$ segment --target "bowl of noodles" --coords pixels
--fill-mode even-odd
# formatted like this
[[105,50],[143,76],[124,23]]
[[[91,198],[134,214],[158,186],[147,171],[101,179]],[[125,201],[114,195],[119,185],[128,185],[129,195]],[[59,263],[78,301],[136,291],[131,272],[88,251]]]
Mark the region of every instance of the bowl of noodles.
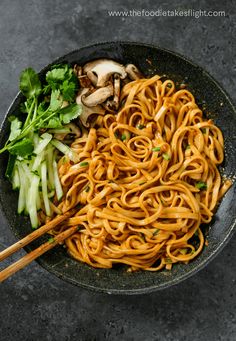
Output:
[[[47,202],[42,193],[42,207],[37,217],[33,216],[33,209],[29,208],[30,217],[17,214],[18,192],[12,190],[11,184],[5,175],[7,160],[6,152],[0,155],[0,198],[2,209],[12,230],[18,239],[31,232],[32,222],[41,225],[59,214],[74,210],[67,222],[50,231],[55,236],[67,227],[78,226],[78,230],[61,245],[55,247],[36,261],[48,271],[73,284],[93,290],[115,294],[132,294],[145,293],[168,287],[188,278],[207,265],[223,248],[234,232],[236,216],[235,184],[236,164],[235,158],[236,144],[236,112],[228,96],[218,83],[204,70],[182,56],[159,47],[137,43],[111,42],[97,44],[79,49],[59,58],[40,72],[39,76],[42,81],[54,65],[70,65],[79,81],[75,102],[82,107],[86,117],[82,115],[70,124],[70,138],[66,140],[67,133],[47,127],[40,131],[40,139],[44,141],[51,134],[55,134],[51,142],[58,149],[54,160],[60,185],[57,189],[61,194],[59,201],[54,192],[49,196],[51,214],[47,213]],[[24,97],[20,92],[13,102],[3,122],[0,143],[3,147],[9,133],[9,117],[17,117]],[[45,236],[25,248],[28,253],[44,241]],[[25,169],[19,158],[19,170],[24,173]],[[61,148],[65,143],[71,154]]]

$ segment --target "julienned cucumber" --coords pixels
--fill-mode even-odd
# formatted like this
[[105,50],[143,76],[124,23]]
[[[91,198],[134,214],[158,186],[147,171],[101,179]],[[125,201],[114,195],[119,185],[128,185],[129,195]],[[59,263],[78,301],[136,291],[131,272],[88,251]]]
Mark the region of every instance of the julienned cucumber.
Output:
[[36,136],[33,136],[33,140],[35,144],[35,148],[30,159],[24,159],[20,157],[16,158],[11,178],[13,189],[19,189],[18,208],[18,213],[21,214],[23,213],[30,216],[32,228],[37,228],[39,224],[37,212],[42,209],[44,210],[47,216],[51,216],[52,212],[51,207],[51,201],[55,194],[59,202],[63,196],[63,190],[60,182],[56,157],[59,149],[54,146],[60,146],[60,150],[64,155],[71,156],[73,153],[69,147],[58,141],[55,143],[55,139],[52,140],[52,135],[48,134],[44,134],[39,140]]

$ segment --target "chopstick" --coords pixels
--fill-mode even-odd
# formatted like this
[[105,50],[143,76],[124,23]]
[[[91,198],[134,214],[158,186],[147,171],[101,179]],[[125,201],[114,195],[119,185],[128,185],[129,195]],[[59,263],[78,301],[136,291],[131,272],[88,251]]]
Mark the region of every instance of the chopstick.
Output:
[[[56,245],[64,240],[73,234],[78,230],[78,226],[72,226],[59,234],[55,236],[48,241],[26,255],[17,261],[0,272],[0,282],[2,282],[13,274],[21,269],[40,256],[47,251],[51,249]],[[70,210],[63,215],[55,218],[49,222],[38,229],[34,231],[22,239],[6,249],[0,252],[0,261],[5,259],[31,242],[49,231],[56,226],[67,219],[76,212],[74,210]]]

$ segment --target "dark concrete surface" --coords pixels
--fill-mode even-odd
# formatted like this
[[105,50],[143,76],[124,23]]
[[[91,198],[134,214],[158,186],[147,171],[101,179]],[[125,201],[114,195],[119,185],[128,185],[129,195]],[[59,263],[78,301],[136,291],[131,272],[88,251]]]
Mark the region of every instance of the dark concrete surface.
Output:
[[[148,295],[127,297],[96,294],[65,283],[40,268],[35,262],[11,278],[0,286],[0,340],[36,341],[41,340],[89,340],[182,341],[186,340],[215,341],[220,340],[227,341],[236,340],[236,234],[220,255],[203,270],[192,278],[172,288]],[[236,95],[235,76],[236,72],[235,19],[236,5],[231,1],[170,1],[128,1],[56,0],[0,0],[0,109],[1,121],[18,89],[18,79],[20,71],[26,67],[31,66],[38,70],[57,57],[81,46],[95,42],[110,40],[126,40],[153,43],[180,52],[208,70],[224,87],[236,104]],[[154,10],[159,9],[184,9],[225,10],[226,17],[203,17],[199,19],[192,17],[109,17],[107,10],[141,9]],[[13,243],[15,239],[2,215],[0,215],[0,245],[1,249]]]

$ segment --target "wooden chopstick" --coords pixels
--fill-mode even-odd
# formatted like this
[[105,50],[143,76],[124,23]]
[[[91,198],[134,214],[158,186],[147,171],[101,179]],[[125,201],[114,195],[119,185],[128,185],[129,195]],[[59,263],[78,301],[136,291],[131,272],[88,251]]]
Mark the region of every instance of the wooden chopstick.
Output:
[[52,220],[47,223],[31,233],[25,237],[9,247],[1,252],[0,253],[0,261],[4,260],[6,258],[22,248],[36,239],[49,231],[53,228],[58,225],[65,220],[75,213],[75,210],[70,210],[64,214],[56,217]]
[[43,254],[47,251],[51,249],[56,245],[64,240],[73,234],[77,231],[78,231],[78,226],[74,226],[67,229],[61,233],[57,235],[50,240],[40,246],[26,255],[0,272],[0,282],[2,282],[15,273],[21,269]]
[[[39,247],[23,257],[17,261],[0,272],[0,283],[6,279],[13,274],[27,265],[35,259],[47,251],[51,249],[56,245],[77,231],[78,227],[76,226],[72,226],[61,233],[52,238],[47,242],[43,244]],[[25,237],[9,247],[1,252],[0,253],[0,261],[5,259],[31,242],[49,231],[73,215],[74,215],[77,210],[75,208],[63,214],[56,217],[55,218],[31,233]]]

